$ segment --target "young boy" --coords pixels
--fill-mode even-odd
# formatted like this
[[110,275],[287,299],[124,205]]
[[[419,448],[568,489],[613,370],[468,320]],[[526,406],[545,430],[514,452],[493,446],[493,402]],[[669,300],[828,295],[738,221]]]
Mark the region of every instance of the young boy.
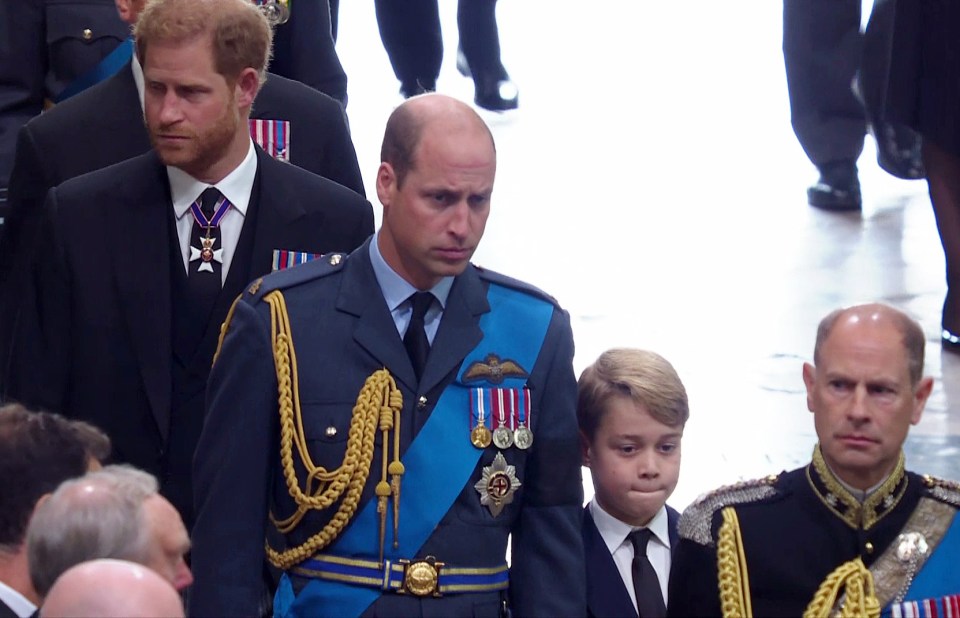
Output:
[[605,352],[581,376],[578,383],[578,419],[581,435],[584,465],[590,468],[596,495],[585,509],[582,530],[586,556],[588,615],[593,616],[639,616],[643,618],[664,617],[672,548],[676,546],[678,513],[665,504],[678,482],[681,454],[681,438],[689,413],[686,391],[672,365],[656,353],[635,349],[613,349]]

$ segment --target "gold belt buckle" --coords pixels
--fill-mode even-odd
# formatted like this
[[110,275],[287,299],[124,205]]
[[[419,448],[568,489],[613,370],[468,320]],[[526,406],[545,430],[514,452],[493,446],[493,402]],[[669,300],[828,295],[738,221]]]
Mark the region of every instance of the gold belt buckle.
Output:
[[403,586],[397,592],[403,594],[409,593],[415,596],[422,597],[430,595],[436,597],[442,596],[439,587],[439,573],[444,563],[436,561],[435,557],[429,556],[421,560],[413,561],[402,559],[398,562],[404,566]]

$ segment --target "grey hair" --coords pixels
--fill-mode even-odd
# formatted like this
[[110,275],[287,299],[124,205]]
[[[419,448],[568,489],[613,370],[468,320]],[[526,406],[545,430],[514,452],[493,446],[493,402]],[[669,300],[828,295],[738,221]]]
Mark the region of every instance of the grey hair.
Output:
[[148,559],[149,539],[143,506],[144,501],[158,492],[158,482],[152,475],[129,466],[113,465],[61,484],[37,509],[29,524],[26,537],[29,572],[34,587],[40,596],[45,596],[59,576],[69,568],[83,562],[96,559],[111,558],[143,563]]

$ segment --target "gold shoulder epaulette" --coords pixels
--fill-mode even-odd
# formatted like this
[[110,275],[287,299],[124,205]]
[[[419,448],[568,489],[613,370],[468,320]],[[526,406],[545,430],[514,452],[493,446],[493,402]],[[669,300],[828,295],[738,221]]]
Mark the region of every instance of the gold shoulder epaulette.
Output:
[[754,502],[775,495],[776,491],[774,485],[778,479],[778,475],[770,475],[759,479],[749,480],[722,487],[703,495],[683,511],[679,524],[679,533],[681,537],[692,540],[702,545],[713,545],[712,532],[712,520],[715,513],[724,507],[732,505]]
[[940,501],[951,505],[960,508],[960,483],[953,481],[927,475],[922,475],[923,483],[927,494]]

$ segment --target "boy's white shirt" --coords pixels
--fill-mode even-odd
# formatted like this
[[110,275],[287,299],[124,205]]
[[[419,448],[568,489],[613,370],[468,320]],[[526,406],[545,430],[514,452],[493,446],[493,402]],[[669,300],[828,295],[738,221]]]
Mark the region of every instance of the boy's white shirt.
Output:
[[[637,606],[632,574],[633,546],[627,536],[636,528],[617,519],[603,510],[594,496],[588,507],[594,522],[612,557],[635,609]],[[667,601],[667,589],[671,563],[671,552],[668,516],[665,505],[661,507],[646,527],[650,529],[653,535],[647,547],[647,557],[658,577],[665,605]]]

